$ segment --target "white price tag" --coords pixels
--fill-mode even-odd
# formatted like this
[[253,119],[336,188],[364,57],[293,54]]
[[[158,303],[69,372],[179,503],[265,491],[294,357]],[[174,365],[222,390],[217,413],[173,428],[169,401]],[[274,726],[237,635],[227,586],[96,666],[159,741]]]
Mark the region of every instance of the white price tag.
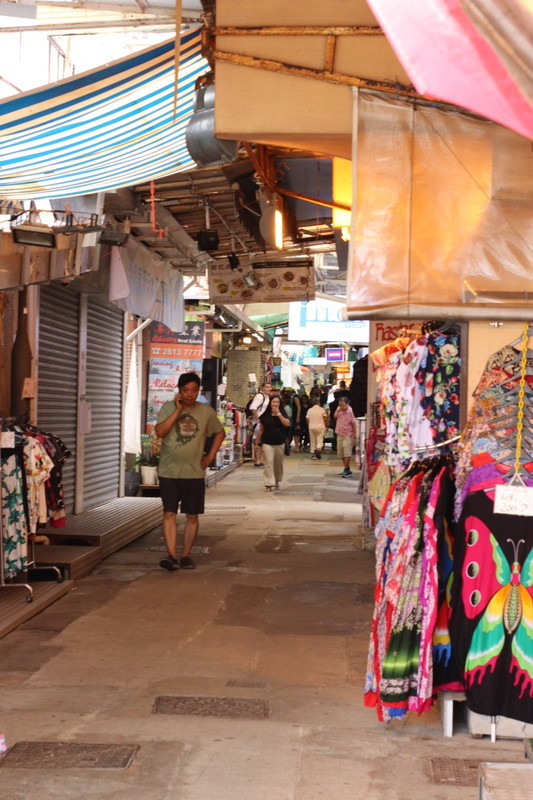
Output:
[[14,432],[10,431],[2,431],[0,435],[0,448],[15,448],[15,436]]
[[533,487],[529,487],[522,485],[508,484],[510,485],[497,485],[495,490],[494,513],[524,516],[533,516]]

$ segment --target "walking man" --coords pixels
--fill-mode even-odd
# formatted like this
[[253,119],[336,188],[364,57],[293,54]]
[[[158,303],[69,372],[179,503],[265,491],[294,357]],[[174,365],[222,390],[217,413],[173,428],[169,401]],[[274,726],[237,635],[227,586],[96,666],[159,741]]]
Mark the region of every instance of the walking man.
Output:
[[261,445],[257,443],[260,425],[259,418],[265,412],[269,405],[271,391],[273,386],[269,383],[264,383],[261,387],[260,391],[254,397],[250,405],[250,410],[252,413],[252,436],[254,456],[255,463],[254,466],[259,467],[263,467],[263,455]]
[[334,413],[334,417],[336,421],[335,430],[337,438],[337,450],[343,461],[344,468],[340,475],[341,477],[346,478],[350,477],[353,473],[350,469],[350,460],[354,446],[356,434],[356,420],[347,397],[342,396],[339,398],[338,407]]
[[[195,569],[195,564],[189,553],[198,534],[198,515],[204,513],[205,488],[205,470],[211,464],[225,437],[225,431],[212,406],[197,401],[200,387],[200,378],[194,373],[183,373],[178,379],[178,392],[173,401],[165,402],[160,409],[155,431],[162,441],[158,472],[161,496],[163,504],[163,532],[168,555],[159,562],[161,567],[170,571],[178,569]],[[176,522],[178,507],[186,516],[182,554],[179,562],[176,554],[177,531]],[[213,436],[209,453],[203,454],[207,436]]]

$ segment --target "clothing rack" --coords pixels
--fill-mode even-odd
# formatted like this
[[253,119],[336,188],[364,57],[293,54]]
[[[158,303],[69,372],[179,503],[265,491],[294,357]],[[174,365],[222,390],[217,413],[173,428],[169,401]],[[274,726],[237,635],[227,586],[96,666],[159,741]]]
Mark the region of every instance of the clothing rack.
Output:
[[[4,562],[4,533],[2,504],[3,500],[2,495],[2,476],[0,473],[0,588],[9,588],[24,589],[27,593],[27,603],[32,602],[33,598],[33,588],[27,583],[18,583],[6,582]],[[24,420],[20,417],[8,417],[6,418],[0,418],[0,426],[2,430],[0,433],[0,464],[1,466],[2,450],[8,449],[4,443],[4,437],[5,433],[3,429],[5,424],[18,425]],[[14,436],[14,432],[11,434]]]
[[[59,583],[63,581],[63,575],[58,565],[48,564],[37,564],[35,553],[35,534],[27,530],[27,549],[25,571],[27,571],[30,577],[35,577],[40,573],[54,573],[55,580]],[[22,436],[24,431],[40,433],[51,438],[51,434],[42,431],[29,424],[27,414],[22,416],[0,417],[1,436]],[[33,599],[33,589],[28,583],[9,582],[6,578],[6,574],[4,562],[4,535],[2,518],[0,516],[0,586],[15,587],[24,587],[28,593],[28,603]],[[3,449],[7,449],[5,444],[0,439],[0,462]],[[0,482],[0,509],[2,504],[2,487]],[[67,451],[67,458],[71,454]]]
[[413,448],[417,452],[424,452],[429,450],[438,449],[449,445],[457,441],[461,438],[459,434],[455,436],[448,439],[443,442],[437,443],[433,443],[429,445],[422,446]]

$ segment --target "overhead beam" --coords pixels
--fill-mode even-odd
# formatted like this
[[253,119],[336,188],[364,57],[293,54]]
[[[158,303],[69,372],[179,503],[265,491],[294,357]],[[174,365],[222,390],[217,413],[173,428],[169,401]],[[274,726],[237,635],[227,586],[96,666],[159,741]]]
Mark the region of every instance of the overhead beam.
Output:
[[211,54],[214,60],[257,69],[332,83],[379,91],[403,96],[416,98],[421,96],[414,89],[398,84],[390,84],[385,82],[363,79],[347,74],[292,65],[270,59],[260,58],[234,53],[227,52],[215,49]]
[[172,214],[166,209],[156,203],[156,220],[158,227],[165,230],[164,239],[170,242],[182,253],[184,257],[202,265],[205,269],[211,259],[205,252],[199,250],[197,244],[183,228]]
[[153,29],[159,31],[167,29],[175,31],[175,23],[169,19],[126,16],[120,19],[105,21],[77,22],[49,23],[27,26],[0,27],[0,34],[42,32],[55,33],[86,32],[110,30],[116,29],[122,31],[126,28],[142,28],[148,30]]
[[235,26],[215,26],[209,29],[211,34],[216,35],[233,35],[281,36],[285,35],[292,36],[312,35],[329,36],[384,36],[383,30],[378,26],[271,26],[257,27]]
[[[126,5],[119,3],[113,3],[101,2],[98,0],[73,0],[73,3],[66,0],[47,0],[47,2],[39,2],[39,9],[54,8],[64,8],[75,12],[79,10],[117,11],[122,14],[136,12],[128,11]],[[153,5],[147,6],[144,2],[141,4],[149,9],[150,16],[160,16],[167,17],[174,22],[175,18],[174,6],[170,7]],[[203,17],[203,11],[192,8],[187,8],[186,1],[182,10],[183,19],[201,21]],[[35,6],[35,0],[7,0],[3,0],[4,3],[9,3],[13,5],[30,6]],[[140,4],[139,0],[135,0]]]

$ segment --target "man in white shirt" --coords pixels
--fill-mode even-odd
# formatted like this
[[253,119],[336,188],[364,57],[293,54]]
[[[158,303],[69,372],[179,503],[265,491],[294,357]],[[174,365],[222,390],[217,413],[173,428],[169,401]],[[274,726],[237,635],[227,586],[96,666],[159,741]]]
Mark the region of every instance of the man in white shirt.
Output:
[[260,390],[253,399],[250,405],[250,410],[252,413],[252,439],[254,446],[254,453],[255,467],[263,467],[262,449],[260,445],[256,442],[259,431],[259,421],[260,417],[266,410],[270,401],[270,395],[272,391],[272,384],[266,383],[261,386]]

